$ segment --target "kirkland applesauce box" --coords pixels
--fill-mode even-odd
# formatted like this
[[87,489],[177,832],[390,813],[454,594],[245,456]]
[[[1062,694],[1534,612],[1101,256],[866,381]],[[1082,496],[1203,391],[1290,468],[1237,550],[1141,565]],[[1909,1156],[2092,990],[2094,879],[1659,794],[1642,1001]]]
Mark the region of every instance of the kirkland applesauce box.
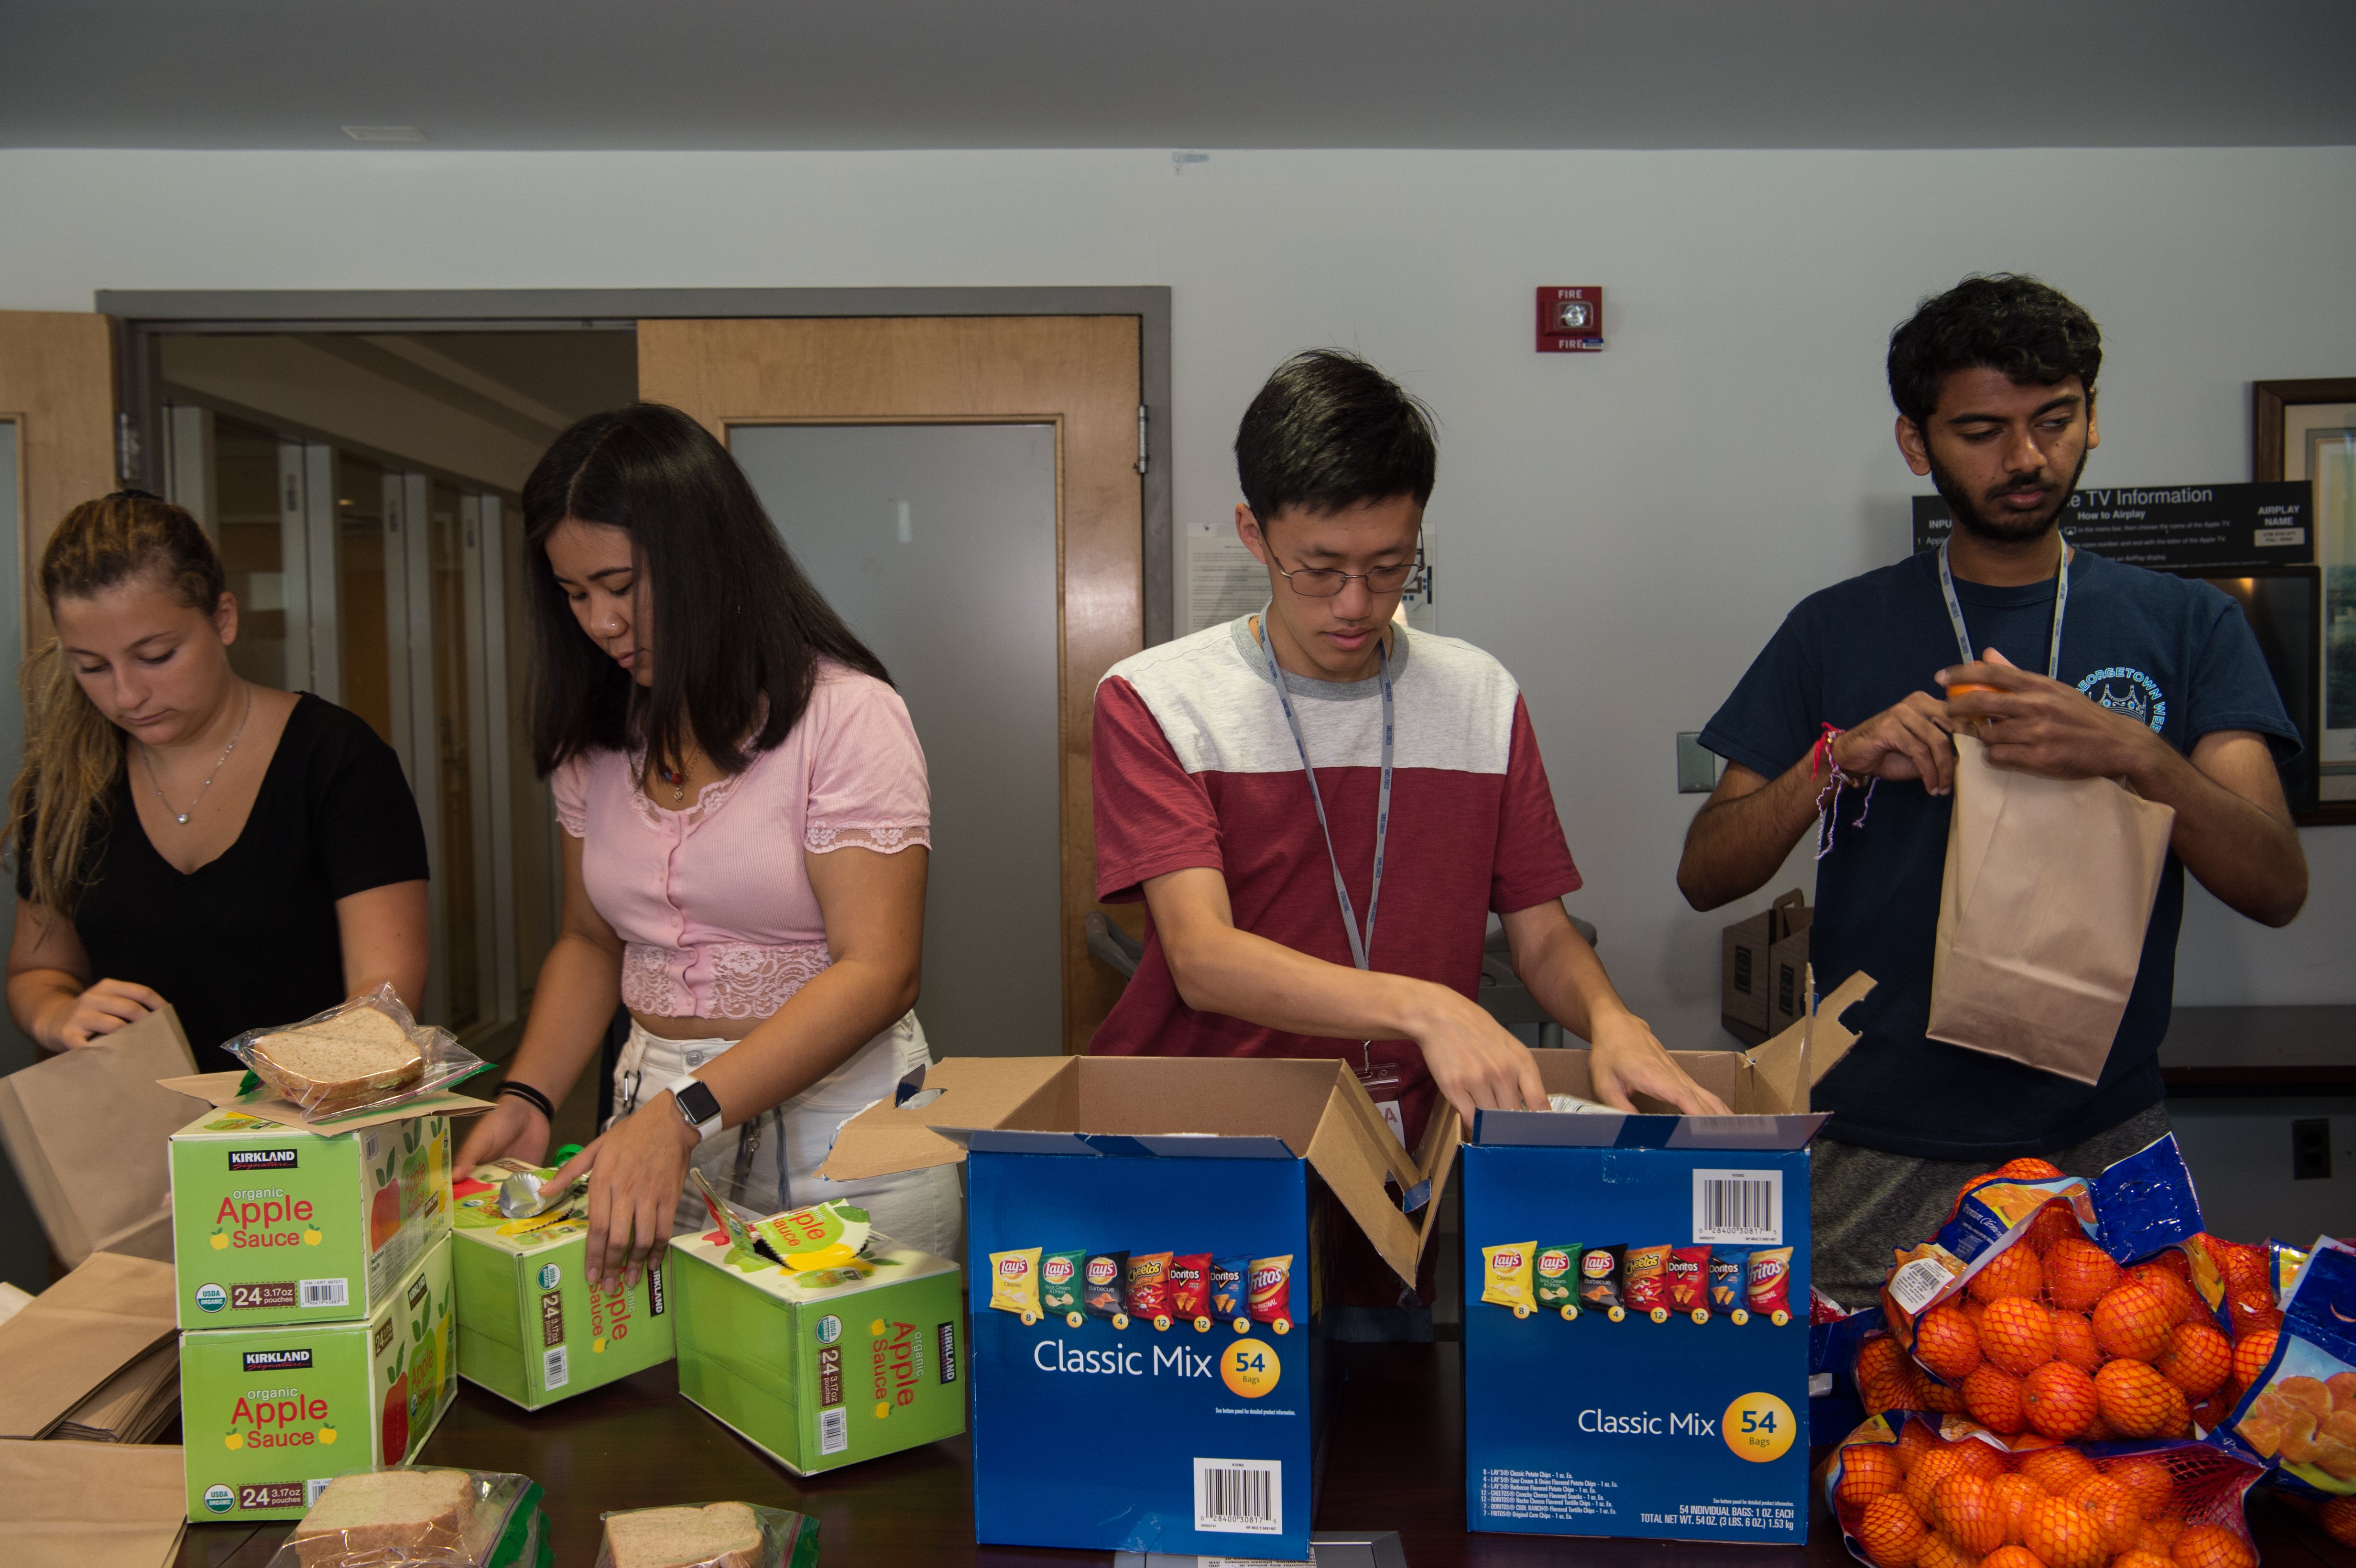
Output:
[[450,1242],[445,1236],[381,1298],[368,1319],[191,1331],[180,1336],[181,1424],[189,1520],[194,1522],[296,1520],[334,1475],[401,1464],[417,1453],[455,1394],[455,1331]]
[[966,1426],[960,1276],[955,1263],[894,1243],[872,1231],[865,1211],[848,1202],[830,1201],[753,1222],[717,1206],[722,1229],[670,1241],[680,1392],[799,1476],[819,1473],[958,1435]]
[[448,1173],[452,1154],[450,1120],[429,1113],[335,1134],[287,1125],[239,1110],[217,1107],[171,1137],[170,1164],[178,1323],[183,1330],[371,1317],[390,1289],[449,1227]]
[[500,1211],[498,1180],[519,1171],[549,1178],[554,1169],[504,1160],[477,1168],[453,1185],[453,1270],[457,1304],[460,1375],[526,1409],[537,1409],[672,1359],[674,1314],[668,1295],[668,1260],[658,1260],[633,1285],[612,1291],[592,1290],[585,1278],[586,1196],[577,1195],[536,1216],[509,1221]]

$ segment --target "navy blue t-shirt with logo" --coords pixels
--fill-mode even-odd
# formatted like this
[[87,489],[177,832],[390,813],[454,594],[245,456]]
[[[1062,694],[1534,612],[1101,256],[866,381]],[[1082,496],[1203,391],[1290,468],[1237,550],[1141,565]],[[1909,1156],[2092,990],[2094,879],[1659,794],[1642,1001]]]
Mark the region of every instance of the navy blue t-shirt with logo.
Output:
[[[2172,853],[2163,871],[2136,984],[2099,1083],[2090,1085],[1925,1037],[1952,801],[1912,782],[1883,782],[1872,793],[1842,792],[1833,848],[1820,862],[1810,954],[1820,995],[1861,969],[1879,984],[1844,1021],[1862,1030],[1858,1042],[1816,1089],[1815,1106],[1832,1111],[1827,1137],[1916,1157],[1988,1161],[2050,1153],[2118,1125],[2164,1097],[2156,1057],[2169,1019],[2183,894],[2183,867]],[[1853,728],[1917,691],[1942,695],[1933,675],[1961,661],[1938,580],[1935,550],[1815,592],[1794,610],[1700,737],[1705,747],[1772,780],[1806,754],[1826,724]],[[2072,559],[2059,677],[2103,704],[2147,722],[2182,753],[2212,731],[2246,729],[2268,736],[2279,761],[2296,753],[2298,741],[2244,613],[2212,585],[2110,561],[2082,549]],[[1995,587],[1955,582],[1975,653],[1993,645],[2018,667],[2040,673],[2048,667],[2055,586]]]

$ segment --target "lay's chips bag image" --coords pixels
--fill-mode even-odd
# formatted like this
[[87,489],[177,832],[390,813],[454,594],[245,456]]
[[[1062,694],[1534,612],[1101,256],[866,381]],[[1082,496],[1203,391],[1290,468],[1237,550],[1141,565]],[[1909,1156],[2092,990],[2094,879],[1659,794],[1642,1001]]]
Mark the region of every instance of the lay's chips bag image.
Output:
[[1540,1308],[1557,1311],[1567,1319],[1577,1317],[1577,1268],[1581,1248],[1576,1244],[1555,1243],[1540,1245],[1536,1253],[1534,1273],[1536,1303]]
[[1535,1276],[1537,1243],[1533,1241],[1483,1247],[1484,1272],[1482,1301],[1510,1307],[1516,1317],[1528,1317],[1536,1308]]
[[1043,1250],[1035,1247],[991,1254],[991,1293],[990,1306],[994,1309],[1016,1313],[1026,1326],[1037,1322],[1043,1314],[1040,1286],[1040,1261]]
[[1088,1255],[1085,1250],[1045,1253],[1040,1266],[1040,1303],[1044,1314],[1066,1317],[1070,1327],[1077,1327],[1082,1320],[1081,1303],[1082,1276]]
[[1580,1301],[1583,1309],[1603,1313],[1612,1323],[1623,1320],[1626,1315],[1622,1294],[1622,1258],[1627,1250],[1624,1244],[1585,1248],[1580,1259]]

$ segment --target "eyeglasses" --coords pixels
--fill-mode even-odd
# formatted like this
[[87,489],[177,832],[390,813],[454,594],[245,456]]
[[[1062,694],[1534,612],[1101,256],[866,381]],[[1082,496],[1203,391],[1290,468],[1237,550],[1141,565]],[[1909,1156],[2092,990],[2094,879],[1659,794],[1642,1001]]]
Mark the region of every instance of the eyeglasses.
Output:
[[1347,573],[1329,569],[1301,569],[1289,571],[1279,566],[1272,568],[1285,580],[1295,593],[1304,597],[1323,598],[1337,596],[1348,581],[1355,580],[1365,582],[1370,592],[1380,594],[1415,591],[1422,585],[1425,569],[1419,562],[1378,567],[1363,573]]

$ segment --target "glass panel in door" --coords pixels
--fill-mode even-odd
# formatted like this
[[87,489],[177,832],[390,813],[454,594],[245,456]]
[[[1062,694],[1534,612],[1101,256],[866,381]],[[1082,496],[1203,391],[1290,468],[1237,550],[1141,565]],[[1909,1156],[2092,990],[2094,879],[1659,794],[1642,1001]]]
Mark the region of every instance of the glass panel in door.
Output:
[[337,465],[337,574],[340,592],[337,630],[341,643],[341,704],[362,718],[388,742],[394,735],[391,669],[392,648],[388,612],[384,471],[373,463],[344,452]]
[[435,482],[429,498],[428,586],[434,630],[432,772],[422,765],[415,787],[437,791],[440,842],[434,847],[434,875],[444,924],[434,955],[443,967],[447,1015],[437,1021],[454,1032],[462,1032],[481,1019],[481,981],[477,901],[471,709],[475,676],[468,660],[466,573],[467,547],[459,490]]
[[213,453],[216,507],[214,531],[229,584],[240,608],[239,636],[230,650],[230,665],[241,677],[281,690],[287,686],[287,614],[280,480],[280,442],[276,434],[223,416],[216,420]]
[[932,841],[920,1014],[936,1055],[1055,1053],[1061,1047],[1055,428],[1048,424],[734,425],[730,445],[803,570],[890,670],[925,751],[931,788]]

